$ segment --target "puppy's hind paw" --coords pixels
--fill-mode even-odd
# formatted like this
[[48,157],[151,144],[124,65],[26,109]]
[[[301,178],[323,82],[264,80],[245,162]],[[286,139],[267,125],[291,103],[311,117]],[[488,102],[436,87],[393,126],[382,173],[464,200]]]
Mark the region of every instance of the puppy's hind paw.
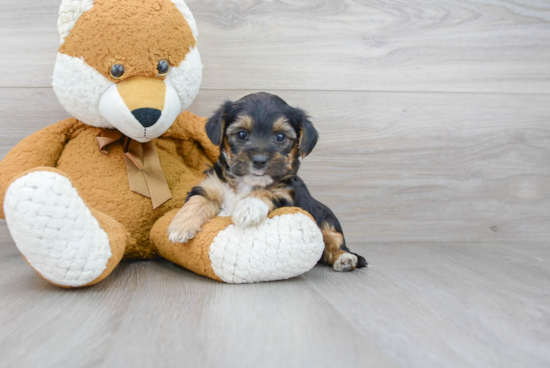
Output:
[[235,225],[242,227],[253,226],[257,225],[261,223],[266,219],[269,212],[269,208],[262,200],[255,198],[246,198],[238,203],[233,214],[232,219]]
[[357,266],[358,262],[358,258],[356,255],[349,253],[344,253],[339,256],[339,257],[334,263],[333,265],[333,269],[338,272],[342,272],[353,271]]

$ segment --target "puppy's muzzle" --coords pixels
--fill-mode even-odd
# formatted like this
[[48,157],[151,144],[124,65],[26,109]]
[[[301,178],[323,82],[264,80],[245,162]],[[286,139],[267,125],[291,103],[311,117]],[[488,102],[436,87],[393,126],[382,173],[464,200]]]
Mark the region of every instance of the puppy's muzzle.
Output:
[[263,155],[255,155],[253,156],[252,157],[252,162],[255,169],[264,169],[267,165],[268,160],[267,156]]

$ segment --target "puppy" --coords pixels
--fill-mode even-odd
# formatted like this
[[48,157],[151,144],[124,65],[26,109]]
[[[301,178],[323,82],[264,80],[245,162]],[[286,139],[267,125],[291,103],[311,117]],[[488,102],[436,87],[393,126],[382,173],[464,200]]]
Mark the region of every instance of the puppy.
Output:
[[217,216],[231,216],[236,226],[252,226],[262,223],[271,211],[286,206],[300,207],[312,215],[323,233],[325,248],[322,260],[337,271],[349,271],[367,266],[366,260],[361,256],[351,253],[346,246],[342,229],[338,220],[330,209],[312,197],[305,184],[297,175],[301,158],[305,157],[314,149],[319,135],[304,111],[291,107],[279,97],[266,93],[250,94],[235,103],[227,101],[206,124],[206,133],[213,143],[220,146],[220,156],[214,167],[206,172],[207,178],[189,193],[186,203],[169,226],[168,233],[171,241],[185,243],[195,237],[205,223]]

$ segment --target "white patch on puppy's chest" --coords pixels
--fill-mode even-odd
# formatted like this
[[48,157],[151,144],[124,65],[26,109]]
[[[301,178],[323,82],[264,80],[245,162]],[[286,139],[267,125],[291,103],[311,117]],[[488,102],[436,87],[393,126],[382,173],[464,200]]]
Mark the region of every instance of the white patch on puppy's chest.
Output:
[[223,217],[231,217],[238,203],[249,195],[252,191],[252,187],[241,182],[237,186],[236,191],[229,186],[228,185],[224,185],[223,201],[222,208],[218,216]]

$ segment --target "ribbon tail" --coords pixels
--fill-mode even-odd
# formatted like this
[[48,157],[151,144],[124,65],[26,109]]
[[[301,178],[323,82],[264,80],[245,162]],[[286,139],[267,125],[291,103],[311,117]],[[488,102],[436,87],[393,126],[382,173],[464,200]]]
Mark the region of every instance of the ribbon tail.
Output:
[[[125,137],[123,145],[124,157],[129,183],[130,190],[151,199],[154,210],[172,198],[172,196],[161,165],[159,157],[153,142],[149,142],[143,144]],[[103,129],[97,136],[98,149],[104,154],[109,154],[108,146],[122,139],[125,136],[120,132],[116,130]]]
[[134,192],[142,195],[146,197],[151,198],[150,192],[146,182],[146,180],[142,170],[138,169],[134,164],[129,158],[125,156],[125,161],[129,183],[130,190]]
[[153,142],[152,141],[144,144],[143,145],[144,160],[143,175],[151,196],[153,206],[154,210],[172,198],[172,195],[161,165],[159,157]]

